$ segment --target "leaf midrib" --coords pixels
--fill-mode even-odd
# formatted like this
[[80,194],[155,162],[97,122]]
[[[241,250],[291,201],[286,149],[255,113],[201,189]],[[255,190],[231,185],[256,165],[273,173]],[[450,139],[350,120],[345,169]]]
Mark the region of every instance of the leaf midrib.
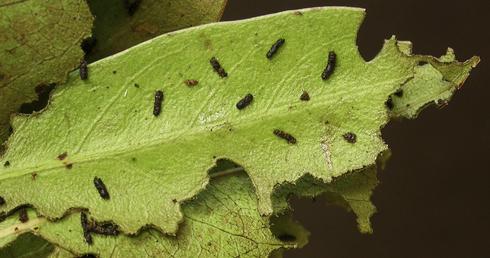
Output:
[[[241,125],[239,127],[245,127],[263,122],[265,117],[272,117],[275,119],[283,117],[292,117],[299,113],[307,112],[313,109],[327,110],[324,108],[332,106],[333,100],[338,95],[342,95],[345,100],[355,99],[364,95],[365,91],[353,90],[349,95],[342,91],[335,91],[332,95],[317,97],[304,104],[299,100],[295,103],[276,107],[268,110],[270,111],[266,114],[257,115],[255,112],[241,117],[230,123]],[[112,148],[114,149],[99,152],[83,153],[86,158],[77,158],[76,154],[71,155],[70,163],[74,164],[87,163],[117,157],[127,153],[136,152],[151,148],[175,140],[185,134],[187,136],[197,135],[208,132],[210,127],[216,127],[226,123],[225,119],[200,126],[181,130],[164,134],[158,139],[152,139],[133,146],[130,148]],[[15,168],[9,168],[7,173],[0,173],[0,180],[8,179],[26,175],[34,172],[48,174],[47,171],[65,167],[64,163],[58,165],[42,167],[28,167],[15,170]],[[370,85],[371,86],[381,85],[405,80],[406,76],[394,79],[386,80]],[[306,104],[309,104],[308,109],[304,108],[288,110],[291,105],[297,106]],[[357,84],[354,82],[349,84],[343,85],[343,87],[348,87]],[[217,131],[226,130],[222,127],[215,130]],[[331,123],[330,126],[334,126],[338,128],[343,128]],[[286,110],[289,112],[278,112],[281,110]],[[279,114],[274,117],[269,114]],[[357,132],[361,136],[364,132]],[[328,87],[327,84],[322,86]],[[271,127],[271,135],[273,129]],[[385,116],[388,117],[388,112]]]

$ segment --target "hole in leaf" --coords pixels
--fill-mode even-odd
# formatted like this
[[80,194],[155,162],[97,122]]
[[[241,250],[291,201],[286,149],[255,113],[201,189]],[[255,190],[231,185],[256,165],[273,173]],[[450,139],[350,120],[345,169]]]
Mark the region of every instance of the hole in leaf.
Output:
[[88,37],[83,40],[81,44],[81,47],[85,54],[86,55],[90,54],[95,47],[97,42],[96,38],[94,37]]
[[292,242],[296,241],[296,237],[292,235],[285,233],[286,234],[282,234],[276,237],[278,238],[278,239],[284,242]]
[[275,236],[279,240],[288,244],[292,244],[296,245],[300,247],[304,246],[308,241],[309,233],[302,225],[297,222],[292,218],[292,214],[287,213],[277,216],[271,217],[270,222],[271,231]]
[[244,171],[243,167],[236,163],[231,160],[222,158],[224,159],[220,159],[216,160],[216,165],[211,168],[208,172],[208,173],[211,178],[216,177],[223,176],[231,174],[239,173]]
[[51,84],[47,85],[44,84],[36,86],[35,91],[38,96],[38,99],[28,103],[24,103],[20,106],[19,111],[19,113],[28,114],[33,114],[31,113],[37,112],[45,108],[49,102],[49,98],[51,91],[55,88],[55,84]]

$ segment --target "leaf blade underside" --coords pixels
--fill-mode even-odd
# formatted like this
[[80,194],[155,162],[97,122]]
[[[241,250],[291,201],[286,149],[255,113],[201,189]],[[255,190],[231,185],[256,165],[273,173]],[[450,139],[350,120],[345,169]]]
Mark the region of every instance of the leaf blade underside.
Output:
[[[184,205],[183,210],[186,220],[180,227],[178,236],[167,236],[154,229],[148,229],[135,236],[120,235],[116,237],[104,236],[93,234],[93,245],[88,245],[84,242],[82,229],[80,223],[80,213],[76,212],[56,222],[51,222],[45,219],[38,220],[38,223],[29,227],[32,233],[42,237],[52,243],[77,255],[89,253],[96,254],[100,257],[228,257],[267,257],[271,252],[280,248],[293,248],[297,245],[297,241],[283,242],[275,238],[269,228],[269,218],[261,217],[257,210],[257,203],[252,184],[245,173],[241,173],[233,175],[214,179],[207,189],[200,193],[197,198]],[[292,227],[297,227],[296,233],[298,239],[307,234],[304,229],[300,228],[291,221],[286,220],[281,228],[286,231]],[[15,215],[0,225],[8,223],[15,225],[19,225]],[[30,216],[35,219],[35,214],[31,209]]]
[[[69,208],[87,208],[97,220],[114,220],[125,232],[135,233],[143,226],[152,225],[166,233],[175,234],[183,216],[180,211],[180,203],[196,195],[208,182],[207,170],[220,158],[230,159],[244,167],[255,186],[260,212],[265,215],[273,214],[271,194],[277,185],[294,182],[306,174],[326,183],[341,175],[374,164],[377,155],[388,148],[380,137],[379,129],[388,121],[388,111],[385,106],[386,98],[414,76],[414,68],[419,60],[400,51],[395,39],[387,40],[379,55],[368,63],[362,59],[355,44],[357,31],[364,16],[364,10],[353,8],[315,8],[299,11],[291,11],[244,21],[208,25],[164,35],[116,55],[91,64],[89,81],[80,81],[74,72],[70,77],[69,82],[54,93],[49,108],[39,115],[14,119],[14,135],[9,140],[9,148],[0,162],[10,161],[10,167],[0,168],[0,193],[8,202],[0,209],[6,211],[25,203],[32,204],[39,213],[52,218],[61,217]],[[326,81],[322,81],[320,75],[326,64],[327,53],[333,49],[338,55],[335,73]],[[102,200],[92,184],[94,175],[103,178],[111,195],[111,201]],[[155,118],[152,113],[153,95],[158,88],[165,92],[162,114]],[[208,59],[217,57],[230,76],[223,80],[212,70]],[[287,41],[271,61],[264,57],[270,46],[281,36]],[[271,133],[278,128],[294,135],[299,140],[296,145],[289,144]],[[236,110],[235,103],[248,93],[254,94],[254,102],[244,110]],[[357,143],[349,143],[342,136],[349,132],[357,134]],[[187,79],[198,79],[199,85],[190,89],[183,82]],[[299,98],[303,90],[308,90],[311,100],[303,103]],[[69,156],[62,161],[55,158],[65,151]],[[22,192],[12,191],[18,185],[25,186]],[[55,123],[57,132],[48,131]],[[32,172],[38,176],[33,181]]]
[[65,82],[68,73],[77,67],[84,55],[80,47],[81,42],[91,34],[91,30],[93,18],[85,1],[81,0],[64,0],[55,2],[45,1],[3,1],[0,5],[0,30],[2,34],[0,38],[0,144],[8,138],[9,130],[10,116],[19,110],[21,104],[35,100],[37,96],[36,92],[51,84]]
[[[89,62],[95,61],[131,47],[137,44],[167,32],[174,31],[185,28],[218,21],[221,17],[227,1],[225,0],[187,0],[183,1],[167,0],[147,0],[143,1],[135,0],[122,1],[118,0],[107,0],[103,1],[93,0],[89,0],[88,3],[92,12],[96,18],[94,23],[93,36],[96,41],[94,46],[86,57]],[[128,10],[131,3],[134,3],[133,11]]]

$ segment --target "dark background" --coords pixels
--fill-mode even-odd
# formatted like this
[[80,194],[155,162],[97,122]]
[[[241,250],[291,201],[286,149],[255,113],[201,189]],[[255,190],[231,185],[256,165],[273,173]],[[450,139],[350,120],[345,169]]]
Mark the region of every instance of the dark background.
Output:
[[384,138],[394,154],[386,169],[379,175],[381,184],[375,191],[373,200],[379,211],[372,219],[374,230],[374,235],[362,235],[357,231],[354,215],[334,206],[327,206],[323,201],[294,200],[292,204],[295,210],[294,215],[311,233],[310,242],[305,248],[286,252],[285,257],[374,257],[378,258],[389,257],[403,258],[430,257],[458,258],[467,257],[490,257],[490,166],[487,162],[490,152],[490,86],[486,84],[489,78],[490,48],[489,44],[490,8],[485,0],[460,1],[442,0],[368,0],[348,1],[333,0],[327,1],[299,0],[229,0],[222,20],[236,20],[285,10],[316,6],[339,5],[367,8],[367,17],[359,33],[358,43],[361,54],[368,60],[378,53],[384,40],[395,34],[399,40],[411,40],[414,44],[414,53],[441,56],[449,45],[454,49],[459,60],[464,60],[478,54],[482,61],[447,107],[441,110],[434,107],[426,108],[416,120],[393,121],[382,130]]

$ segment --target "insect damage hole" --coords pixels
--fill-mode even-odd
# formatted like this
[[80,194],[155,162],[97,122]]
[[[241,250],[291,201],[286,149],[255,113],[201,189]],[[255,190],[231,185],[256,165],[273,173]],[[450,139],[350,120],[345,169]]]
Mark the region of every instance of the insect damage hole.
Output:
[[214,71],[222,78],[224,78],[228,76],[228,75],[217,59],[214,57],[213,56],[210,60],[210,63]]
[[155,93],[154,99],[154,103],[153,114],[155,116],[159,116],[161,112],[162,103],[164,98],[164,96],[163,91],[159,90],[158,89]]
[[[242,173],[245,171],[243,167],[237,163],[232,160],[224,158],[220,158],[216,160],[215,166],[208,170],[208,174],[211,178],[215,178],[223,176],[225,176],[233,174]],[[213,157],[214,160],[217,157]]]
[[286,233],[282,234],[276,237],[281,241],[284,242],[293,242],[297,240],[296,236],[289,234]]
[[267,53],[266,56],[268,59],[272,59],[273,57],[278,51],[285,42],[285,39],[281,38],[280,38],[273,44]]
[[86,38],[82,41],[81,46],[82,49],[86,55],[91,53],[95,47],[97,43],[97,41],[95,37],[93,36]]
[[37,99],[35,99],[32,101],[27,103],[23,103],[20,107],[18,111],[19,113],[28,114],[33,114],[34,112],[38,112],[44,109],[47,105],[49,101],[50,95],[52,91],[55,87],[57,85],[53,84],[41,84],[37,86],[36,86],[34,90],[37,95]]
[[285,140],[290,144],[296,144],[297,142],[296,138],[294,137],[290,134],[286,132],[279,129],[274,129],[273,134],[280,138],[281,138]]
[[253,100],[253,95],[249,93],[250,94],[245,95],[242,99],[237,102],[236,107],[237,109],[241,110],[250,105]]
[[105,185],[102,180],[103,179],[97,178],[99,177],[94,177],[94,178],[93,182],[95,187],[99,193],[99,194],[103,199],[108,200],[110,199],[110,196],[108,191]]
[[322,73],[321,77],[323,80],[327,80],[333,73],[336,65],[336,54],[334,51],[330,51],[328,55],[327,65]]

